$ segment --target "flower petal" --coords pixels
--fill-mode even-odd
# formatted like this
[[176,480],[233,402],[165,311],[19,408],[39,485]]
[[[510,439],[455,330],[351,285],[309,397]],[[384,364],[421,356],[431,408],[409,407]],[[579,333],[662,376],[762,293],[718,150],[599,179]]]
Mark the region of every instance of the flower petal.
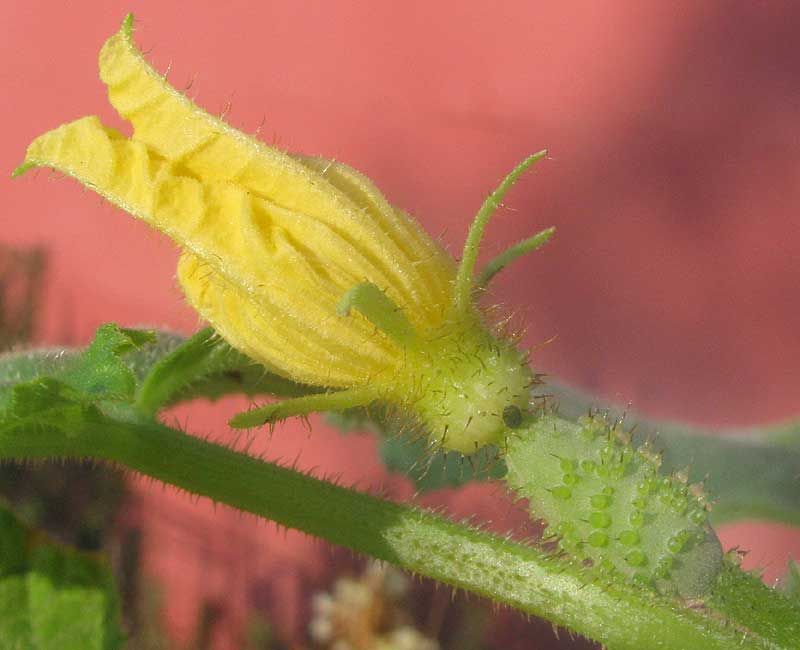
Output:
[[394,373],[402,356],[399,351],[384,335],[375,332],[374,326],[357,313],[347,317],[331,315],[330,306],[306,305],[300,307],[290,291],[249,294],[227,281],[191,253],[183,253],[178,268],[179,279],[190,303],[227,340],[235,347],[278,373],[304,383],[334,387],[343,387],[366,384],[388,373]]
[[178,164],[191,175],[204,181],[228,181],[273,204],[323,223],[352,244],[380,275],[371,272],[360,279],[374,282],[382,287],[410,314],[422,313],[436,324],[441,318],[441,307],[448,304],[450,286],[455,275],[453,260],[410,217],[398,215],[369,180],[346,166],[319,159],[298,159],[268,146],[208,114],[168,84],[144,59],[133,42],[130,25],[127,21],[121,30],[106,42],[100,56],[100,77],[108,86],[109,99],[122,117],[130,121],[134,128],[134,138],[164,158]]

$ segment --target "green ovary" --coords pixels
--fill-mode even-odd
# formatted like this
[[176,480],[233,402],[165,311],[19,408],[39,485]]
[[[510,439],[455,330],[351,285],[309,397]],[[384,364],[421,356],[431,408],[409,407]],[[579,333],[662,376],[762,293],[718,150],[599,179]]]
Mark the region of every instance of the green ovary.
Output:
[[392,385],[386,389],[388,401],[402,405],[419,420],[428,435],[431,445],[470,454],[486,445],[502,443],[509,426],[514,426],[528,409],[533,376],[522,355],[511,343],[496,337],[484,328],[476,317],[450,321],[423,336],[406,349],[406,358]]
[[548,525],[545,536],[557,541],[559,550],[592,570],[609,575],[621,575],[635,582],[688,598],[700,597],[709,590],[721,568],[722,550],[716,535],[706,522],[708,506],[699,486],[689,486],[682,475],[665,476],[659,473],[660,459],[645,446],[635,449],[620,427],[597,416],[583,418],[575,425],[548,414],[529,420],[509,436],[505,458],[508,468],[506,482],[528,501],[532,518],[544,519]]

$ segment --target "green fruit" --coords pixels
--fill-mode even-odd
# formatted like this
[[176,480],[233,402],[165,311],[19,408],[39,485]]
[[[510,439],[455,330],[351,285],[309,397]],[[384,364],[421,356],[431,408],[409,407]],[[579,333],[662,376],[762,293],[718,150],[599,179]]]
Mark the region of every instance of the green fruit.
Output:
[[632,582],[649,585],[663,593],[676,594],[685,598],[698,598],[708,591],[722,566],[722,550],[717,536],[706,522],[707,507],[705,496],[697,486],[687,486],[684,473],[667,476],[659,474],[660,458],[646,445],[634,449],[629,436],[617,423],[608,423],[602,416],[583,417],[575,424],[550,415],[544,415],[525,423],[508,437],[505,459],[508,468],[507,483],[529,502],[532,518],[544,520],[549,524],[544,536],[557,539],[560,551],[603,573],[623,576]]

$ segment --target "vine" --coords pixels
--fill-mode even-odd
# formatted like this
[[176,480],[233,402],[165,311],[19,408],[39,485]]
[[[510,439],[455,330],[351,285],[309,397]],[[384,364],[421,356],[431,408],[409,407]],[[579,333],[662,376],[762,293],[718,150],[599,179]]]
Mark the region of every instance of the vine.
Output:
[[[189,301],[231,347],[207,330],[184,344],[152,333],[104,326],[86,352],[55,360],[6,357],[6,382],[0,386],[0,458],[91,457],[121,464],[168,483],[539,615],[617,648],[639,648],[657,638],[662,648],[796,647],[800,622],[794,603],[756,586],[727,559],[709,523],[706,492],[681,472],[662,473],[659,456],[647,442],[637,448],[618,422],[594,414],[570,423],[530,395],[536,377],[516,345],[489,323],[476,301],[492,277],[511,261],[548,241],[552,228],[514,246],[476,273],[476,259],[487,222],[513,183],[546,153],[536,153],[519,164],[487,199],[472,224],[459,265],[412,220],[392,207],[366,177],[341,163],[285,154],[246,136],[195,106],[151,68],[133,44],[131,16],[100,52],[100,70],[112,104],[135,128],[131,139],[103,125],[97,117],[85,117],[37,137],[14,176],[41,165],[59,170],[172,237],[183,250],[177,273]],[[341,411],[378,404],[402,412],[427,439],[428,452],[443,450],[472,455],[492,445],[501,448],[509,487],[528,500],[532,518],[547,520],[545,546],[538,548],[508,541],[409,507],[382,501],[194,438],[156,422],[160,408],[198,394],[213,397],[232,390],[287,397],[233,417],[233,427],[247,428],[317,411]],[[739,589],[757,601],[749,611],[733,592]]]

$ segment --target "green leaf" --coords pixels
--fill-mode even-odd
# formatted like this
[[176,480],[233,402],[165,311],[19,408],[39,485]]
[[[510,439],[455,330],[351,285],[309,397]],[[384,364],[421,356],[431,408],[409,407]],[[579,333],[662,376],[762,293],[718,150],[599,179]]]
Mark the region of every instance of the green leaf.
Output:
[[75,406],[79,406],[80,394],[62,382],[49,378],[43,378],[13,386],[12,396],[6,415],[10,417],[22,419],[28,418],[35,419],[45,417],[52,411],[61,411]]
[[112,323],[99,327],[93,343],[84,351],[70,349],[26,351],[0,355],[0,410],[8,408],[16,384],[52,377],[84,396],[87,401],[104,402],[107,409],[110,402],[130,402],[134,400],[143,412],[151,415],[168,406],[199,397],[215,399],[231,394],[262,395],[293,397],[319,392],[317,388],[302,385],[268,371],[264,367],[235,350],[208,328],[188,339],[175,333],[119,328]]
[[20,573],[24,571],[26,564],[26,555],[27,531],[15,516],[4,506],[0,504],[0,577]]
[[[15,386],[12,391],[12,396],[9,406],[0,415],[0,440],[17,437],[24,431],[23,441],[37,445],[42,437],[49,432],[55,432],[61,435],[55,439],[62,441],[64,447],[69,448],[69,437],[82,428],[91,416],[93,407],[81,401],[79,396],[73,389],[54,379],[43,378]],[[52,455],[58,455],[55,447]]]
[[[0,409],[10,408],[12,401],[16,400],[16,409],[27,404],[35,410],[37,401],[47,402],[52,399],[62,402],[68,387],[72,392],[66,399],[74,402],[80,394],[87,401],[114,400],[132,400],[137,380],[133,366],[123,360],[124,356],[151,344],[157,340],[155,332],[123,329],[113,324],[105,324],[97,330],[94,340],[85,351],[59,350],[27,351],[0,356]],[[20,384],[29,383],[23,399],[18,392]],[[59,388],[54,384],[39,380],[57,379]]]
[[54,543],[25,529],[5,507],[0,505],[0,633],[0,650],[113,650],[122,646],[122,633],[119,623],[118,600],[109,568],[96,558]]
[[119,632],[109,628],[109,605],[115,601],[111,578],[107,570],[88,557],[50,545],[36,547],[30,556],[30,566],[26,578],[28,597],[28,608],[34,647],[60,649],[74,648],[83,650],[108,648],[110,639],[119,638]]
[[25,575],[16,575],[0,580],[0,650],[9,650],[30,649],[34,648],[31,638],[31,628],[28,614],[27,601],[27,587]]
[[152,333],[121,329],[111,323],[99,328],[92,344],[81,354],[61,355],[54,358],[46,353],[41,358],[38,371],[51,370],[52,376],[41,374],[36,377],[37,365],[32,355],[26,355],[24,364],[11,355],[4,358],[11,370],[0,371],[0,375],[35,377],[18,384],[7,383],[3,387],[0,415],[0,439],[17,437],[24,433],[22,439],[31,454],[42,445],[46,433],[58,433],[53,439],[59,443],[51,448],[49,456],[59,456],[59,446],[63,449],[69,447],[69,438],[100,417],[101,408],[126,414],[125,402],[132,400],[136,386],[136,377],[131,367],[120,357],[156,340]]
[[97,399],[128,400],[132,399],[136,388],[136,378],[131,368],[120,357],[142,346],[157,341],[153,332],[121,329],[113,323],[103,325],[97,330],[94,341],[90,345],[64,372],[59,374],[60,379],[80,392]]
[[45,376],[53,376],[64,369],[68,364],[73,362],[78,353],[71,350],[41,350],[10,353],[0,355],[0,410],[6,409],[13,395],[13,389],[17,384],[30,381]]
[[144,377],[137,398],[137,404],[143,412],[153,414],[162,408],[178,402],[198,397],[214,399],[230,394],[245,394],[249,395],[266,394],[284,397],[293,397],[318,392],[318,389],[301,385],[269,372],[262,366],[232,348],[210,328],[206,328],[181,343],[154,363]]

